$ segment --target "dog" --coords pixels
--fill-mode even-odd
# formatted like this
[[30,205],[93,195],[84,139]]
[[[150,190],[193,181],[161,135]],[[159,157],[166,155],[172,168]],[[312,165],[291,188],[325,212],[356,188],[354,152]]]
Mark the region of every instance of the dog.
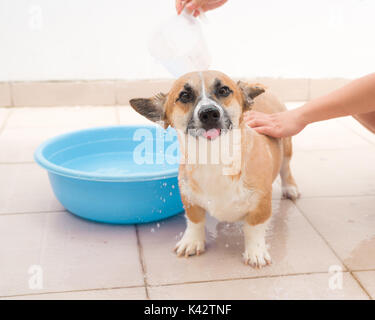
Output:
[[[291,172],[289,163],[292,155],[292,147],[291,138],[275,139],[258,133],[245,124],[243,117],[245,111],[254,110],[266,113],[282,112],[286,109],[267,88],[259,84],[249,84],[241,81],[236,82],[221,72],[215,71],[190,72],[176,80],[168,94],[159,94],[151,98],[130,99],[130,104],[136,111],[150,120],[161,123],[165,128],[171,126],[177,129],[181,152],[181,161],[178,178],[181,196],[187,220],[187,226],[183,236],[176,246],[175,250],[179,256],[199,255],[205,251],[205,216],[207,212],[219,220],[230,222],[242,220],[245,245],[244,259],[245,263],[257,268],[270,264],[271,260],[265,241],[266,228],[271,216],[272,183],[279,173],[281,177],[283,194],[286,198],[295,199],[299,196],[298,188]],[[222,150],[226,160],[199,162],[191,161],[192,155],[196,156],[204,147],[207,153],[216,155]],[[226,139],[230,149],[225,151],[221,144]],[[195,141],[194,147],[186,148]],[[202,158],[207,158],[205,153]]]

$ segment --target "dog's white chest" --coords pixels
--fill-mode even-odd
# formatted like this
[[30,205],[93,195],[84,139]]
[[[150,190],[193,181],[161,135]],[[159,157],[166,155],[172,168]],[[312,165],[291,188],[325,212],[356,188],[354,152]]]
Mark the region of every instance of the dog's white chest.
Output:
[[198,188],[193,188],[188,181],[181,184],[181,192],[188,197],[191,202],[198,205],[203,208],[219,220],[231,222],[236,221],[244,217],[257,203],[257,194],[252,190],[245,188],[241,178],[237,179],[223,174],[223,167],[219,165],[213,166],[206,166],[202,165],[192,169],[191,177]]

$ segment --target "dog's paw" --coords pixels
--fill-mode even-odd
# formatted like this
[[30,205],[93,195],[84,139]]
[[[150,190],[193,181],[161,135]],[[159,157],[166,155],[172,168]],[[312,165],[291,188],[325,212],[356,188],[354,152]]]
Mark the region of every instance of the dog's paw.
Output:
[[243,254],[245,264],[249,265],[255,268],[261,268],[267,265],[270,265],[272,261],[267,249],[265,246],[251,246],[251,248],[247,248]]
[[295,185],[289,184],[291,185],[286,185],[282,187],[282,191],[283,197],[288,199],[295,200],[298,198],[299,198],[300,194],[297,186]]
[[178,257],[183,256],[187,257],[193,255],[199,255],[205,251],[205,243],[204,239],[200,239],[199,237],[194,237],[190,235],[186,234],[182,237],[182,238],[176,245],[175,249],[174,250],[176,253]]

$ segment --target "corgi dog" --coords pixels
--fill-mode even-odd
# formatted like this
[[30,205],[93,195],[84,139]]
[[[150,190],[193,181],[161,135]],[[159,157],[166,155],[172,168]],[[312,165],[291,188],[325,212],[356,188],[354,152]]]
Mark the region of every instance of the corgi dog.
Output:
[[154,97],[131,99],[130,104],[138,113],[155,122],[161,122],[164,127],[172,126],[177,130],[181,154],[178,180],[182,201],[184,205],[187,221],[187,226],[183,236],[176,246],[175,250],[179,256],[199,255],[205,251],[205,220],[206,212],[221,221],[233,222],[243,220],[245,248],[243,255],[245,263],[257,268],[270,264],[271,258],[267,249],[265,238],[266,228],[271,216],[272,183],[280,173],[283,193],[286,198],[295,199],[299,196],[298,188],[290,170],[290,162],[292,154],[291,138],[275,139],[258,133],[246,125],[243,119],[244,112],[251,110],[267,113],[281,112],[287,109],[263,86],[258,84],[254,85],[240,81],[236,82],[221,72],[215,71],[190,72],[176,80],[168,94],[159,94]]

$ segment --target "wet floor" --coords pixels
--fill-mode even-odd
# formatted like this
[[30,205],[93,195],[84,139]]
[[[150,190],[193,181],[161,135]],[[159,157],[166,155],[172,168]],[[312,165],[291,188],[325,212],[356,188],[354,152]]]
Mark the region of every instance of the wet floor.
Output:
[[272,265],[259,270],[244,265],[242,260],[243,236],[240,223],[218,222],[209,216],[206,227],[207,241],[206,252],[199,257],[177,258],[173,252],[174,245],[181,237],[185,227],[185,220],[182,214],[156,223],[136,226],[118,226],[99,224],[83,220],[65,211],[55,198],[50,187],[46,173],[33,162],[32,155],[38,144],[51,136],[75,129],[114,124],[148,123],[127,107],[58,107],[52,108],[32,108],[0,109],[0,298],[58,299],[256,299],[364,299],[375,298],[375,168],[375,137],[349,118],[328,121],[308,127],[294,139],[294,153],[292,168],[303,197],[297,201],[282,200],[279,179],[274,184],[272,221],[267,234],[267,240],[273,261]]

